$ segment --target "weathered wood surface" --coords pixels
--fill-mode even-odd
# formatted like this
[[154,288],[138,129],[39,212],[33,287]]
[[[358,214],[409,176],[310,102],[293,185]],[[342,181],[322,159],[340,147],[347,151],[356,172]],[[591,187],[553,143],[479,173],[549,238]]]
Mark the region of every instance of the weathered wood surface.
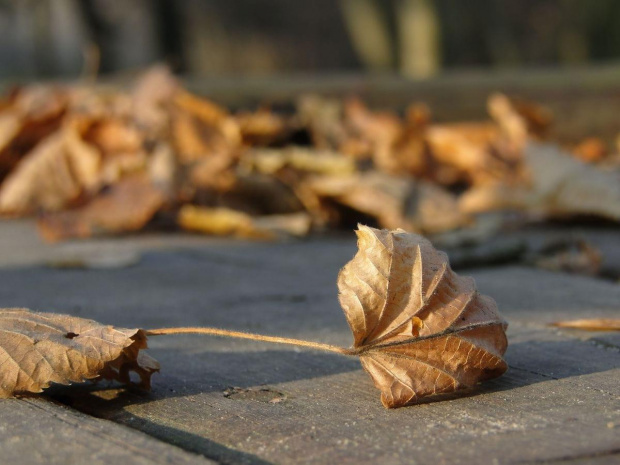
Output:
[[210,460],[168,445],[139,432],[119,425],[93,418],[47,399],[37,398],[19,399],[12,399],[0,401],[0,448],[1,464],[38,465],[61,465],[86,463],[98,465],[117,464],[139,465],[160,464],[214,464]]
[[[207,458],[226,463],[604,463],[620,462],[620,335],[551,329],[545,323],[560,319],[587,317],[620,317],[620,286],[613,282],[512,266],[471,271],[482,291],[493,296],[510,324],[509,372],[463,397],[389,411],[382,408],[377,392],[356,359],[261,343],[196,336],[175,336],[152,338],[150,353],[162,362],[162,374],[155,375],[153,392],[146,394],[102,386],[55,387],[45,400],[10,400],[0,402],[0,454],[4,457],[28,457],[22,463],[44,463],[36,457],[47,457],[58,463],[81,463],[78,457],[95,454],[100,463],[184,463],[188,456],[198,464]],[[147,327],[206,325],[302,338],[348,346],[352,339],[336,297],[336,273],[355,253],[354,236],[279,244],[249,244],[190,237],[107,240],[102,245],[110,250],[141,250],[142,258],[134,267],[106,270],[53,269],[40,263],[68,252],[88,253],[103,243],[94,240],[52,249],[39,243],[27,223],[0,223],[0,305],[24,306],[39,310],[64,312],[116,325]],[[67,427],[62,415],[79,425],[83,421],[87,428]],[[44,416],[33,404],[57,413]],[[124,451],[134,462],[114,456]],[[49,426],[38,427],[42,417]],[[73,451],[71,441],[79,442]]]

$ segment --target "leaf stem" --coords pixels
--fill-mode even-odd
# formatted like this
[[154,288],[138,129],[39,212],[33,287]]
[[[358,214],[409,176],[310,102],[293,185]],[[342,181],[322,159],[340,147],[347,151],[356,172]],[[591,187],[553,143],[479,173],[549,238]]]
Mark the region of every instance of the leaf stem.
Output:
[[263,335],[222,329],[207,327],[177,327],[175,328],[162,328],[145,330],[147,336],[169,335],[178,334],[204,334],[227,337],[244,339],[299,346],[328,351],[345,355],[357,355],[357,349],[350,349],[322,343],[297,339]]

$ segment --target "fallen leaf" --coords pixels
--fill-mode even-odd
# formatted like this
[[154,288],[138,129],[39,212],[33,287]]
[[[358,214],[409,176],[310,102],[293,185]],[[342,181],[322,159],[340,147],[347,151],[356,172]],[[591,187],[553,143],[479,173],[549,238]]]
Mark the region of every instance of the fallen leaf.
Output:
[[551,271],[557,271],[566,272],[591,276],[596,276],[600,273],[603,258],[600,250],[582,239],[573,240],[565,239],[557,243],[553,244],[540,250],[528,257],[527,262],[539,268]]
[[243,168],[264,174],[273,175],[284,168],[289,167],[302,172],[309,173],[336,175],[351,174],[356,171],[355,161],[337,152],[316,150],[299,147],[289,147],[284,149],[255,149],[246,151],[241,158],[240,163]]
[[[496,125],[490,122],[470,122],[468,123],[438,124],[429,126],[425,132],[425,137],[433,158],[437,163],[455,170],[463,181],[476,185],[485,184],[503,178],[506,174],[514,172],[514,161],[512,155],[509,151],[503,150],[500,130]],[[455,178],[453,182],[461,179]]]
[[63,135],[60,133],[56,133],[44,140],[20,162],[16,169],[11,172],[0,188],[0,214],[21,215],[33,212],[38,209],[53,210],[61,209],[81,194],[82,188],[72,166],[72,158],[67,150]]
[[465,225],[469,220],[459,209],[455,196],[441,187],[425,181],[416,181],[406,177],[389,175],[377,172],[369,172],[351,176],[330,176],[311,179],[308,184],[318,197],[331,198],[338,203],[373,217],[381,226],[389,229],[404,228],[426,233],[436,233]]
[[112,234],[141,230],[162,206],[165,200],[163,193],[158,189],[144,176],[132,176],[124,179],[114,185],[84,206],[76,209],[43,215],[39,221],[39,228],[42,235],[47,241],[56,241],[71,238],[83,238],[105,233]]
[[620,319],[578,319],[576,320],[561,321],[552,323],[549,325],[564,328],[580,329],[590,331],[620,331]]
[[446,255],[434,249],[430,243],[420,236],[400,230],[392,231],[375,229],[360,225],[357,232],[359,252],[341,271],[338,280],[340,302],[354,337],[354,346],[364,367],[382,393],[381,400],[385,407],[392,408],[417,402],[424,397],[471,387],[481,381],[497,377],[506,371],[507,365],[502,358],[507,346],[505,331],[507,325],[498,312],[495,302],[489,297],[479,294],[472,278],[459,276],[450,269]]
[[23,157],[36,147],[38,143],[54,133],[61,125],[66,103],[63,93],[53,88],[42,86],[34,86],[27,88],[19,89],[12,105],[4,110],[0,116],[0,182],[17,166]]
[[311,225],[311,217],[304,212],[279,215],[269,215],[253,217],[245,213],[227,208],[209,208],[190,205],[185,205],[180,209],[177,222],[183,229],[218,236],[230,236],[249,239],[266,240],[272,240],[282,236],[302,236],[308,233]]
[[594,137],[588,137],[580,142],[579,144],[572,149],[572,152],[575,157],[580,160],[587,163],[595,163],[600,162],[608,156],[609,150],[605,144],[601,139]]
[[284,140],[290,135],[291,129],[290,125],[284,117],[273,112],[266,108],[261,108],[254,112],[243,112],[235,116],[235,118],[239,126],[242,138],[244,143],[251,146],[265,146],[277,143]]
[[489,97],[487,104],[488,111],[491,116],[498,124],[513,146],[518,149],[522,149],[530,138],[542,139],[546,137],[548,131],[553,121],[553,114],[549,109],[541,105],[534,103],[510,98],[502,94],[494,94]]
[[307,128],[314,146],[319,149],[323,150],[336,148],[346,142],[348,136],[343,121],[343,107],[342,102],[336,99],[330,99],[321,97],[317,95],[305,95],[298,99],[297,106],[297,112],[302,125]]
[[[214,204],[206,203],[205,205],[221,206],[256,215],[285,214],[298,212],[303,209],[300,201],[290,187],[276,177],[258,174],[245,174],[238,171],[231,177],[229,185],[224,185],[217,193],[217,198]],[[226,180],[226,176],[221,176],[221,180]]]
[[130,384],[130,371],[140,375],[140,387],[150,389],[150,376],[159,370],[158,362],[140,351],[146,348],[147,335],[143,330],[119,328],[102,325],[94,321],[66,315],[40,313],[22,309],[0,309],[0,399],[19,394],[40,392],[52,383],[65,384],[101,379],[115,380],[126,384]]
[[500,209],[512,209],[519,210],[542,217],[568,217],[578,215],[592,215],[620,222],[620,176],[616,173],[600,169],[577,160],[554,145],[530,142],[525,148],[525,159],[529,174],[529,182],[516,185],[499,184],[474,188],[464,194],[459,201],[463,212],[474,213]]
[[206,99],[194,95],[185,91],[178,91],[175,96],[174,101],[175,106],[173,132],[175,136],[176,143],[179,147],[181,160],[186,161],[191,161],[214,152],[235,148],[241,143],[241,133],[237,121],[222,107]]
[[135,85],[131,95],[132,116],[138,125],[146,130],[151,136],[159,136],[167,131],[167,127],[170,119],[169,114],[169,107],[180,86],[178,82],[167,67],[162,65],[158,65],[152,67],[140,76]]

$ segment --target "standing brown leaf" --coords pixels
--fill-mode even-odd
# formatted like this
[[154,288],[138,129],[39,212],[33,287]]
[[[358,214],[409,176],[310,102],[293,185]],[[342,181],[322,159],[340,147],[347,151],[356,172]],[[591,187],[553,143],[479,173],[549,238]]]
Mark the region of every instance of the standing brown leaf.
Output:
[[473,278],[459,276],[450,269],[446,255],[434,249],[430,242],[419,236],[401,231],[378,230],[360,225],[357,232],[359,252],[341,271],[338,280],[341,304],[354,336],[354,347],[359,355],[364,368],[371,376],[377,388],[382,391],[382,403],[389,408],[415,403],[425,396],[446,393],[473,386],[480,381],[497,377],[506,372],[507,366],[502,357],[508,344],[505,334],[506,323],[499,314],[494,300],[478,293]]
[[129,373],[134,370],[141,378],[141,387],[149,389],[151,375],[160,369],[158,362],[139,350],[146,348],[147,335],[143,330],[119,328],[102,325],[94,321],[66,315],[38,313],[23,309],[0,309],[0,399],[23,393],[39,393],[52,383],[67,384],[93,379],[107,379],[130,383]]

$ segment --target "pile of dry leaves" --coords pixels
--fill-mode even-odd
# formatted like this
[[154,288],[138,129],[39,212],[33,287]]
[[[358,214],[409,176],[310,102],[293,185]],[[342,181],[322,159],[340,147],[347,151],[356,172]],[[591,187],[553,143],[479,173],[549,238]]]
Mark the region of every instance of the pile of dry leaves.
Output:
[[449,124],[433,124],[427,107],[413,103],[404,115],[369,110],[360,100],[335,101],[309,95],[299,100],[294,114],[277,113],[265,108],[234,114],[207,99],[189,93],[163,68],[153,68],[141,76],[129,92],[91,85],[21,87],[11,91],[0,103],[0,216],[38,215],[41,234],[49,240],[137,231],[148,227],[179,228],[208,234],[267,239],[350,225],[360,221],[391,229],[400,228],[429,235],[466,234],[500,227],[507,220],[500,212],[518,212],[521,219],[590,215],[620,221],[620,188],[617,158],[594,138],[566,150],[547,141],[553,115],[542,106],[514,101],[500,94],[488,98],[490,121]]

